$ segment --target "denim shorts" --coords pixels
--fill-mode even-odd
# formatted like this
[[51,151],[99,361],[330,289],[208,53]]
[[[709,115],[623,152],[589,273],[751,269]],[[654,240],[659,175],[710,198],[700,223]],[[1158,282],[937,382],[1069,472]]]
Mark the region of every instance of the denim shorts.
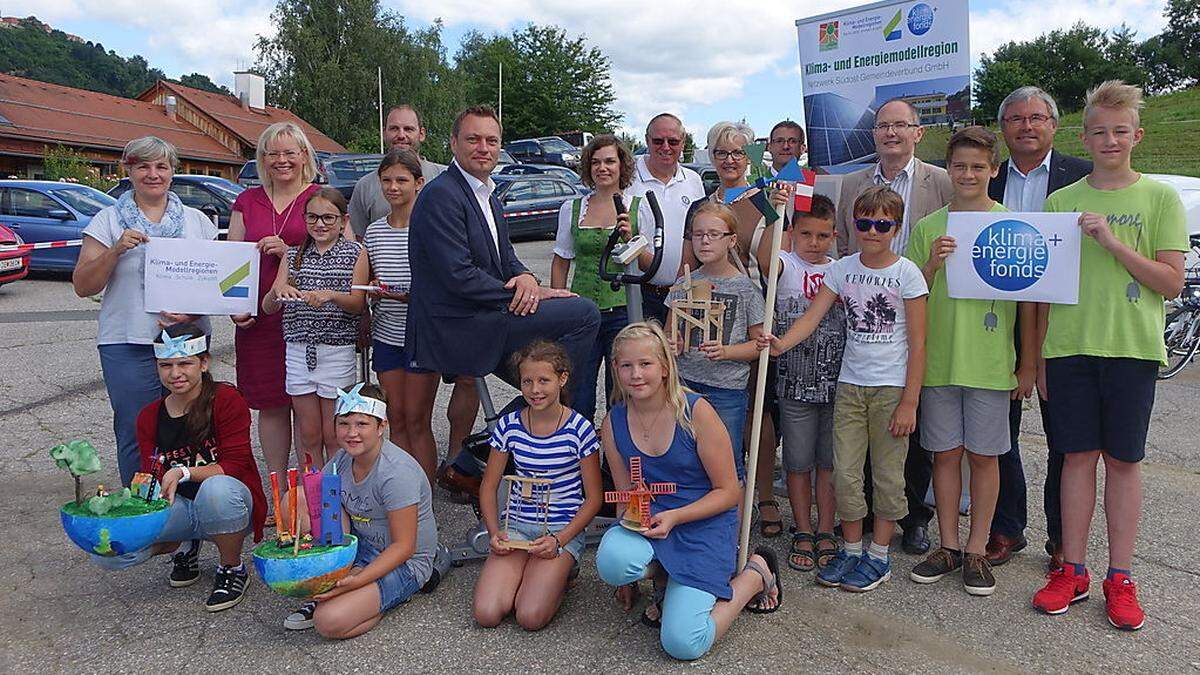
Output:
[[745,480],[745,459],[743,435],[748,412],[749,397],[746,389],[730,389],[713,386],[685,379],[684,384],[697,393],[702,395],[714,409],[726,428],[730,438],[738,481]]
[[[420,589],[420,586],[407,561],[391,571],[376,581],[380,594],[380,612],[383,613],[408,600]],[[364,568],[381,554],[360,537],[358,552],[354,564],[354,568]]]
[[[534,524],[511,520],[508,524],[508,532],[510,539],[528,541],[534,541],[542,536],[545,531],[541,524]],[[584,536],[580,534],[571,540],[562,544],[562,548],[573,556],[576,562],[580,562],[585,546]],[[549,529],[551,533],[556,533],[566,526],[556,527],[552,525]]]

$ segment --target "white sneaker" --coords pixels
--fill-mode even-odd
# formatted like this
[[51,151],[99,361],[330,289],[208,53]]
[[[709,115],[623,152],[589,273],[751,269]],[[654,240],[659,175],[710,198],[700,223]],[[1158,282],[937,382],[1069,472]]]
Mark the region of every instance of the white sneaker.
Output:
[[317,604],[315,601],[309,601],[304,603],[301,607],[287,616],[283,623],[284,628],[290,630],[305,630],[311,628],[314,623],[313,618]]

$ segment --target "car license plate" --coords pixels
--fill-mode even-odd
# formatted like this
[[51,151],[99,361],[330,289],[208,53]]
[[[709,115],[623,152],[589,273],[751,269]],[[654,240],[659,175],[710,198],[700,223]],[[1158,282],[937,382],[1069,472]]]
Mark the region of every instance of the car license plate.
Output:
[[19,270],[23,265],[23,258],[21,257],[3,260],[0,260],[0,271]]

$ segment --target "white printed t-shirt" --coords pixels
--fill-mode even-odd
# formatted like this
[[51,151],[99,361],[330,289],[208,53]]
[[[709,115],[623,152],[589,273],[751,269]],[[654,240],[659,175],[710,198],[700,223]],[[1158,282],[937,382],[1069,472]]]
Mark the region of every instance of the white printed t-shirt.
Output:
[[904,301],[928,295],[928,287],[918,267],[911,261],[902,257],[886,268],[871,269],[860,262],[861,252],[837,260],[825,278],[825,286],[840,296],[844,305],[846,320],[846,343],[838,382],[864,386],[905,386],[908,355],[907,321]]

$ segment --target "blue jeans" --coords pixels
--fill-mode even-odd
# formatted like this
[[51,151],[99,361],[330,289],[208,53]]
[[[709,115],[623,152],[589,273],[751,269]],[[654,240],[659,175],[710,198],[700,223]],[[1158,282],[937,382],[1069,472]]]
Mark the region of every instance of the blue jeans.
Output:
[[684,385],[703,396],[715,410],[729,433],[738,479],[745,480],[745,462],[743,448],[743,433],[747,416],[749,397],[745,389],[728,389],[716,387],[685,379]]
[[[660,641],[665,651],[674,658],[681,660],[693,660],[701,658],[711,649],[716,637],[716,624],[710,616],[718,598],[710,593],[669,580],[662,605]],[[654,549],[645,537],[617,525],[610,528],[603,537],[596,554],[597,567],[600,578],[614,587],[629,584],[646,577],[647,568],[654,559]]]
[[[375,582],[380,594],[380,613],[384,613],[409,599],[419,590],[421,586],[411,569],[409,563],[405,562],[389,572]],[[359,537],[358,551],[354,563],[354,568],[361,569],[366,567],[382,553],[373,547],[364,537]]]
[[143,408],[167,394],[160,381],[152,345],[124,344],[106,344],[98,346],[104,380],[113,413],[113,426],[117,447],[117,459],[121,481],[124,486],[129,486],[135,473],[140,470],[140,456],[136,436],[136,418]]
[[611,362],[611,348],[616,335],[628,324],[628,313],[626,307],[616,307],[609,310],[602,310],[599,332],[588,357],[580,371],[572,374],[572,407],[590,421],[594,420],[597,405],[596,390],[601,364],[605,364],[604,390],[607,396],[612,390],[614,375]]

